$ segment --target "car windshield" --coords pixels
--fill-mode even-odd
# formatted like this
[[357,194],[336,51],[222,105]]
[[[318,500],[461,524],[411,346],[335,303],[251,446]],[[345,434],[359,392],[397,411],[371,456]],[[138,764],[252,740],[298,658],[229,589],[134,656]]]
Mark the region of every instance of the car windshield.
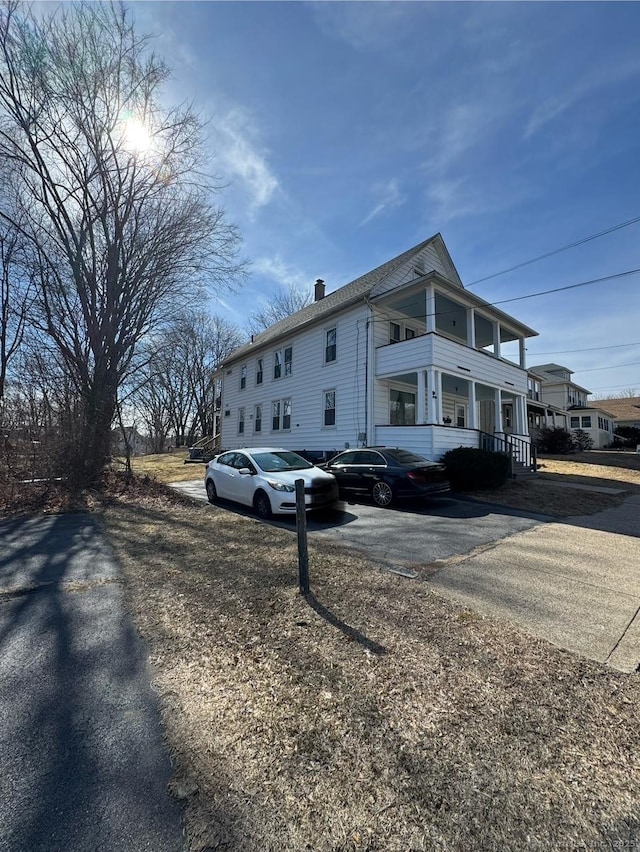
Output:
[[308,469],[313,467],[313,465],[294,452],[286,451],[278,451],[276,452],[265,452],[253,454],[253,458],[257,465],[265,472],[271,472],[286,471]]
[[386,449],[385,454],[391,459],[401,465],[433,464],[434,463],[421,456],[412,452],[400,449]]

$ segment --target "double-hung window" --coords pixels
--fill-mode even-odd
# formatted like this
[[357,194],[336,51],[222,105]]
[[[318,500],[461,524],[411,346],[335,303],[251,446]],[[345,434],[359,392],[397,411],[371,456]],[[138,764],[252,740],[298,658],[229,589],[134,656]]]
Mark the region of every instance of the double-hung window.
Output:
[[292,403],[290,398],[284,398],[286,399],[272,401],[272,431],[291,430],[291,424]]
[[325,336],[325,363],[329,363],[335,361],[337,356],[337,328],[333,328],[326,331]]
[[240,389],[243,390],[246,388],[247,376],[247,366],[243,365],[241,368],[240,377]]
[[244,434],[245,428],[245,409],[240,407],[238,414],[238,434]]
[[273,378],[277,379],[281,378],[282,374],[282,351],[277,349],[274,353],[274,361]]
[[336,422],[336,394],[334,389],[328,390],[323,393],[324,400],[323,423],[324,426],[335,426]]
[[389,341],[391,344],[395,343],[400,342],[401,338],[401,333],[402,329],[399,323],[390,322],[389,327]]
[[280,400],[277,400],[272,403],[272,431],[279,431],[281,426],[281,404]]
[[284,350],[284,375],[287,376],[291,375],[292,371],[292,347],[286,347]]
[[260,433],[262,424],[262,405],[256,405],[254,415],[254,433]]
[[256,385],[259,385],[263,383],[263,358],[258,358],[256,365]]

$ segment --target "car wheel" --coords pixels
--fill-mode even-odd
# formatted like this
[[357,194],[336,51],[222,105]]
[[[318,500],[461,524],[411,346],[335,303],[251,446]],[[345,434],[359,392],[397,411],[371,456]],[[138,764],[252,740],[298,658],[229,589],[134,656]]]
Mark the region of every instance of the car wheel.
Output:
[[380,507],[385,508],[389,507],[393,500],[393,492],[391,486],[383,481],[375,483],[372,489],[372,498],[375,504]]
[[254,501],[254,508],[257,515],[264,520],[269,520],[272,516],[272,511],[269,498],[265,492],[260,490],[255,494]]
[[206,489],[208,501],[211,503],[215,503],[218,497],[216,488],[214,483],[212,479],[207,479],[206,484]]

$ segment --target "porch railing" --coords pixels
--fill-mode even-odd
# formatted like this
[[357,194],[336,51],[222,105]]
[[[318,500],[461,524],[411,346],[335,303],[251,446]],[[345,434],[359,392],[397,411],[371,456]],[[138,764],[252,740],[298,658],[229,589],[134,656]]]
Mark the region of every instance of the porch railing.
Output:
[[511,434],[495,435],[478,430],[479,440],[478,448],[498,452],[504,452],[510,457],[509,475],[514,477],[514,469],[516,465],[533,471],[537,470],[537,450],[530,442],[519,436]]

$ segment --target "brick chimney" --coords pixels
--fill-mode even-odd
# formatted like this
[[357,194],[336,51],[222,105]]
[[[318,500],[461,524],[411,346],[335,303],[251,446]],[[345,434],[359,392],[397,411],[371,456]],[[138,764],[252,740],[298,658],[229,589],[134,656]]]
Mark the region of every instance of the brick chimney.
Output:
[[315,283],[314,301],[319,301],[325,297],[325,282],[321,279],[317,279]]

